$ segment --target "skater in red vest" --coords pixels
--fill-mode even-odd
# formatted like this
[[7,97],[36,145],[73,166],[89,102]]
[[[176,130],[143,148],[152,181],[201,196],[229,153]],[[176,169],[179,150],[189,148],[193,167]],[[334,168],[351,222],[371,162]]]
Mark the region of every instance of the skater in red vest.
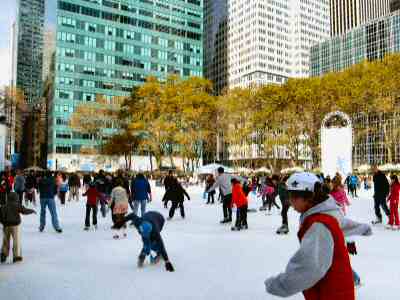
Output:
[[387,226],[388,229],[396,230],[400,230],[399,209],[399,202],[400,184],[397,175],[392,175],[391,178],[391,189],[390,194],[388,198],[388,201],[390,205],[390,214],[389,223]]
[[291,205],[297,212],[301,213],[298,237],[300,241],[300,248],[290,260],[285,272],[275,277],[269,278],[265,282],[267,292],[276,296],[287,297],[302,292],[306,300],[355,300],[355,289],[352,270],[343,231],[350,235],[368,235],[372,234],[371,228],[365,224],[360,224],[344,218],[334,199],[329,196],[329,188],[325,187],[313,173],[296,173],[289,178],[287,183]]

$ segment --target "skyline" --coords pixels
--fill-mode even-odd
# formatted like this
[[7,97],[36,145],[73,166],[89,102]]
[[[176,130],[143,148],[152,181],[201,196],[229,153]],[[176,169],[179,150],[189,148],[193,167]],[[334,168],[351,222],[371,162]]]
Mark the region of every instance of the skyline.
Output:
[[[9,85],[10,80],[11,76],[11,30],[13,22],[16,20],[16,10],[17,0],[3,0],[2,7],[3,8],[0,12],[0,66],[2,67],[0,73],[0,87],[5,85]],[[45,28],[52,28],[55,24],[56,16],[55,12],[56,6],[56,0],[46,0],[46,23]]]

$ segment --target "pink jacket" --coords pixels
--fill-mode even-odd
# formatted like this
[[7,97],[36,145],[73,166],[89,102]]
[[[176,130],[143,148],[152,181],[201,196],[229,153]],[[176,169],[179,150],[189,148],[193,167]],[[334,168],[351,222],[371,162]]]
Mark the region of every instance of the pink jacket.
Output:
[[350,205],[350,203],[345,192],[343,188],[340,188],[336,190],[331,192],[330,194],[335,200],[338,205],[342,208],[344,214],[345,212],[346,214],[346,210],[345,208]]

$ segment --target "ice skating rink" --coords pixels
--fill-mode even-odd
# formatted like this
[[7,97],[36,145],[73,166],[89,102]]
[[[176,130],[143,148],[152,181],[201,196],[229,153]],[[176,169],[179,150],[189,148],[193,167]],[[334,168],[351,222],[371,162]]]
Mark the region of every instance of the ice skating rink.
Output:
[[[0,300],[143,300],[244,300],[279,299],[265,293],[264,283],[266,278],[283,270],[288,260],[298,247],[297,235],[298,213],[290,212],[290,235],[280,237],[274,233],[280,225],[279,211],[273,210],[273,215],[267,215],[263,212],[252,213],[248,215],[249,231],[231,232],[230,227],[218,224],[223,215],[220,205],[205,205],[200,187],[188,188],[192,201],[186,203],[186,219],[182,220],[178,212],[173,220],[167,222],[163,234],[169,256],[176,269],[175,273],[165,272],[164,264],[149,266],[147,261],[144,269],[137,269],[136,261],[142,245],[139,236],[133,228],[128,229],[128,238],[123,240],[112,240],[110,214],[104,220],[99,214],[99,230],[84,232],[85,202],[67,203],[66,207],[60,207],[58,199],[57,205],[64,234],[56,234],[51,225],[49,212],[47,216],[47,226],[43,234],[38,231],[39,215],[24,216],[22,226],[22,252],[25,262],[17,264],[7,263],[0,266]],[[360,275],[364,286],[357,291],[357,300],[398,300],[400,289],[400,232],[388,231],[381,226],[374,228],[374,236],[365,238],[356,238],[359,255],[352,258],[352,266]],[[348,215],[356,220],[369,223],[374,217],[372,193],[361,192],[360,198],[353,201]],[[154,188],[154,201],[147,209],[160,211],[167,217],[167,212],[160,203],[163,189]],[[252,201],[249,207],[257,207],[261,204]],[[303,299],[301,294],[287,299]]]

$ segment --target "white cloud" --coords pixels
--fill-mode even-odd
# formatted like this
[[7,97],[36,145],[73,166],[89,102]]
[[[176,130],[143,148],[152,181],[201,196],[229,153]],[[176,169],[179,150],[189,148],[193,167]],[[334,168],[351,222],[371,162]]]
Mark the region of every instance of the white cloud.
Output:
[[5,48],[0,48],[0,86],[9,85],[11,78],[11,63],[12,65],[11,58],[11,52],[9,48]]

